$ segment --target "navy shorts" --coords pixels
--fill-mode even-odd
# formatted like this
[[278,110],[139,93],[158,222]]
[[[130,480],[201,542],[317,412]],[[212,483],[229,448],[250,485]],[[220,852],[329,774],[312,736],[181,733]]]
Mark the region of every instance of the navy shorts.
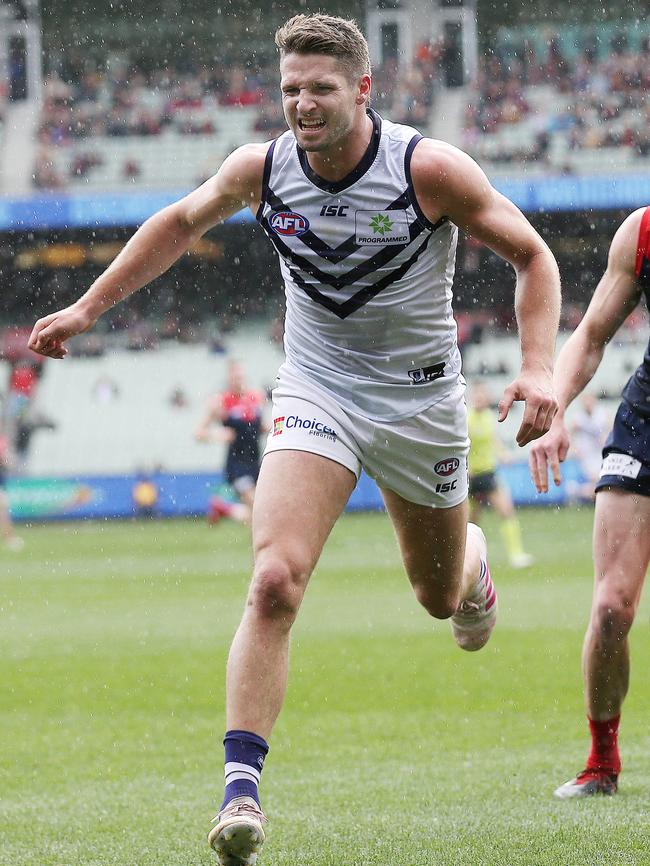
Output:
[[256,483],[259,473],[259,462],[249,462],[230,458],[227,462],[225,470],[226,481],[236,489],[240,480],[245,479],[251,479],[252,483]]
[[470,475],[469,484],[469,496],[483,496],[498,489],[498,483],[495,472],[486,472],[474,475]]
[[608,488],[623,489],[650,497],[650,418],[645,418],[636,413],[629,405],[623,402],[617,412],[612,430],[603,449],[603,461],[598,482],[595,487],[596,491]]

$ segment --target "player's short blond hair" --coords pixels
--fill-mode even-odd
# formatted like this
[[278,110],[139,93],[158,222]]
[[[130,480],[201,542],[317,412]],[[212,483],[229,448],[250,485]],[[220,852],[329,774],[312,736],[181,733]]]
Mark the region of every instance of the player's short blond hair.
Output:
[[289,53],[308,54],[322,54],[335,57],[340,61],[350,79],[355,79],[364,74],[370,74],[371,68],[368,46],[366,39],[354,20],[319,13],[310,15],[300,14],[290,19],[276,31],[275,42],[280,51],[281,57]]

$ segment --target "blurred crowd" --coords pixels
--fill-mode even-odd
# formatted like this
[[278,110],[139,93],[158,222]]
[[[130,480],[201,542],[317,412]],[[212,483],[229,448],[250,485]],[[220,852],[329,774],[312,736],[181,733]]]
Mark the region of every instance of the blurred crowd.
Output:
[[[179,136],[215,136],[221,132],[220,109],[237,106],[256,109],[251,131],[259,138],[272,138],[286,130],[278,83],[277,60],[212,67],[188,63],[183,66],[167,65],[155,68],[137,59],[111,58],[101,67],[82,62],[65,64],[45,76],[43,89],[44,99],[38,134],[39,148],[34,174],[34,187],[50,189],[66,186],[70,180],[83,178],[102,162],[101,150],[92,146],[96,139],[157,137],[169,132]],[[421,42],[409,67],[398,68],[397,60],[390,60],[374,71],[374,105],[396,121],[421,126],[427,123],[445,57],[444,45],[440,42]],[[52,158],[52,149],[76,145],[74,158],[70,161],[66,177]],[[135,147],[134,156],[126,160],[123,169],[123,179],[137,180],[140,168]]]
[[547,40],[545,57],[540,58],[532,41],[524,39],[518,46],[504,46],[483,59],[476,85],[476,97],[467,109],[464,127],[464,146],[471,152],[479,150],[487,137],[497,137],[505,131],[525,127],[533,133],[491,155],[493,161],[502,162],[546,160],[553,137],[561,136],[568,151],[591,150],[608,147],[629,148],[638,158],[650,155],[650,106],[646,98],[650,87],[650,38],[646,37],[633,49],[624,32],[612,38],[607,47],[597,41],[583,46],[574,58],[565,57],[558,35]]

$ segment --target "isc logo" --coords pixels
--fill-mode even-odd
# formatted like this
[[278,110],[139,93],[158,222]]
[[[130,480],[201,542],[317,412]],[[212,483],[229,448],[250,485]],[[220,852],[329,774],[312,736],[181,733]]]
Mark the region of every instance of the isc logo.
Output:
[[435,491],[437,493],[445,493],[450,492],[456,489],[458,481],[456,478],[453,482],[441,482],[436,484]]
[[304,234],[309,228],[309,220],[305,217],[295,212],[285,212],[275,213],[271,218],[270,223],[273,230],[280,235],[289,236],[294,236]]
[[330,216],[346,217],[349,209],[349,205],[324,205],[320,211],[320,216],[325,216],[332,217]]
[[434,467],[434,471],[438,476],[447,477],[453,474],[458,468],[460,464],[459,458],[447,458],[436,463]]

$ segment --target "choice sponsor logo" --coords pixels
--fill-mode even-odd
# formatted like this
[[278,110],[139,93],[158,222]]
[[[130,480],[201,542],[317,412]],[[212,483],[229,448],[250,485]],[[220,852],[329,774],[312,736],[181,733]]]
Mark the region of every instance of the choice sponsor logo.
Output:
[[288,415],[285,420],[285,426],[287,430],[290,429],[299,428],[305,431],[310,435],[335,441],[338,435],[335,430],[322,422],[314,418],[310,419],[301,417],[297,415]]
[[310,224],[308,219],[302,215],[298,213],[290,211],[285,211],[273,214],[270,220],[271,228],[277,233],[284,236],[296,236],[301,235],[308,231]]
[[460,462],[458,458],[452,457],[454,458],[448,458],[437,462],[434,466],[434,471],[438,476],[447,477],[453,474],[460,467]]
[[273,436],[279,435],[283,433],[285,424],[285,416],[279,416],[273,420]]

